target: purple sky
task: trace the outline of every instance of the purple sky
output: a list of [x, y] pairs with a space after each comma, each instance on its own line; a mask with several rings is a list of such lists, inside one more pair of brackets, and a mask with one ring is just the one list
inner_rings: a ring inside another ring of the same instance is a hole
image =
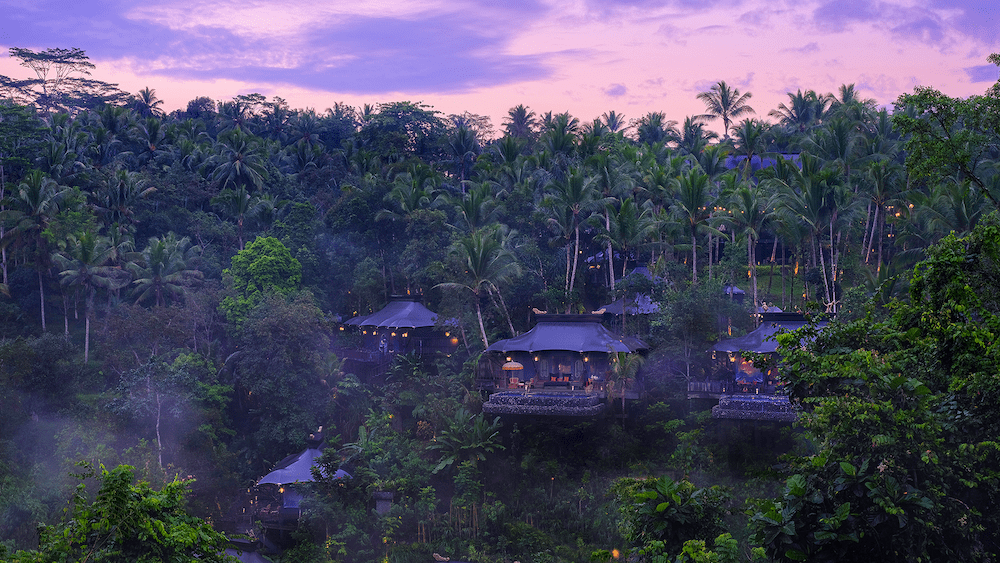
[[[654, 110], [676, 120], [705, 111], [695, 95], [720, 79], [754, 95], [750, 103], [762, 117], [798, 88], [834, 93], [841, 84], [855, 83], [862, 94], [886, 105], [918, 84], [936, 87], [955, 97], [983, 93], [998, 77], [998, 68], [985, 62], [990, 52], [1000, 52], [1000, 4], [994, 0], [789, 1], [733, 0], [533, 0], [301, 1], [291, 4], [269, 0], [228, 1], [162, 0], [146, 5], [128, 1], [0, 0], [0, 47], [80, 47], [97, 66], [93, 77], [117, 83], [127, 92], [152, 87], [170, 110], [182, 107], [193, 97], [206, 95], [218, 100], [252, 92], [284, 97], [293, 107], [312, 107], [320, 111], [340, 101], [353, 105], [403, 100], [422, 101], [445, 113], [469, 112], [491, 116], [498, 129], [508, 108], [522, 103], [539, 113], [568, 111], [585, 121], [612, 109], [632, 119]], [[28, 71], [0, 55], [0, 74], [22, 78]]]

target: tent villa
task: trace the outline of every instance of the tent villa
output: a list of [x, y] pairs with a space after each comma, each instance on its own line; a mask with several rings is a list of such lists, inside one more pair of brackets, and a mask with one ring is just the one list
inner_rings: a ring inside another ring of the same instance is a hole
[[[703, 382], [690, 382], [688, 388], [688, 398], [718, 398], [719, 404], [713, 408], [713, 418], [791, 421], [795, 419], [796, 414], [792, 409], [787, 396], [780, 393], [780, 384], [774, 369], [764, 372], [743, 356], [744, 351], [776, 356], [778, 344], [775, 337], [778, 333], [793, 331], [810, 324], [801, 313], [772, 312], [763, 314], [761, 326], [746, 335], [717, 343], [712, 349], [712, 355], [717, 367], [716, 373], [722, 375], [721, 379]], [[826, 319], [818, 322], [820, 328], [827, 325]]]
[[536, 326], [523, 335], [497, 342], [488, 347], [477, 369], [476, 389], [493, 392], [484, 406], [484, 412], [492, 414], [539, 414], [580, 416], [596, 414], [604, 409], [604, 400], [612, 393], [638, 395], [635, 381], [616, 382], [615, 362], [618, 353], [637, 353], [649, 348], [638, 339], [615, 335], [601, 324], [602, 314], [568, 315], [538, 314]]
[[415, 353], [419, 355], [450, 354], [456, 350], [460, 340], [448, 330], [435, 329], [438, 315], [410, 296], [393, 296], [387, 305], [373, 314], [356, 316], [343, 323], [340, 328], [341, 333], [353, 340], [351, 345], [341, 346], [337, 353], [353, 364], [354, 371], [371, 375], [380, 375], [387, 369], [395, 355]]

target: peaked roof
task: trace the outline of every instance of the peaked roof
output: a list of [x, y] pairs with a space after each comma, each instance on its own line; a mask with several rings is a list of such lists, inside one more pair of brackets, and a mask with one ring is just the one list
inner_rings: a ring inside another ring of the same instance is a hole
[[[758, 328], [744, 336], [723, 341], [713, 346], [713, 351], [735, 352], [746, 351], [760, 353], [773, 353], [777, 351], [777, 342], [774, 335], [781, 331], [792, 331], [809, 324], [800, 313], [764, 313], [763, 322]], [[818, 323], [819, 328], [826, 326], [827, 321], [823, 320]]]
[[[289, 455], [275, 465], [274, 469], [258, 481], [256, 485], [269, 484], [284, 485], [299, 482], [310, 482], [314, 481], [311, 470], [315, 463], [316, 459], [322, 455], [321, 446], [323, 436], [319, 433], [318, 437], [311, 435], [307, 442], [308, 448], [298, 454]], [[338, 469], [332, 477], [336, 479], [351, 478], [351, 475], [342, 469]]]
[[623, 340], [606, 329], [600, 322], [600, 316], [592, 315], [538, 315], [538, 324], [525, 334], [512, 338], [498, 341], [488, 347], [486, 351], [524, 351], [528, 352], [543, 351], [605, 352], [633, 352], [640, 348], [632, 349]]
[[349, 320], [344, 324], [360, 326], [373, 326], [379, 328], [407, 328], [434, 327], [438, 315], [421, 304], [411, 300], [394, 300], [389, 303], [381, 310], [370, 315], [356, 317]]
[[626, 298], [622, 297], [615, 301], [601, 306], [605, 313], [616, 315], [629, 314], [629, 315], [644, 314], [651, 314], [659, 311], [659, 304], [654, 301], [647, 295], [640, 294], [626, 304]]
[[273, 470], [258, 481], [257, 485], [268, 484], [276, 484], [281, 485], [299, 482], [310, 482], [314, 480], [311, 469], [316, 459], [320, 457], [322, 453], [318, 448], [308, 448], [301, 453], [288, 456], [277, 464]]

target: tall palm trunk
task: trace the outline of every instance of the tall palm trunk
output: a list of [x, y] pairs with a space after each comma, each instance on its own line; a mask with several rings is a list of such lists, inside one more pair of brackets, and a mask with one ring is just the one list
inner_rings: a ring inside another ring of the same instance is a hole
[[755, 319], [758, 312], [759, 312], [758, 297], [758, 290], [756, 264], [755, 254], [756, 248], [753, 238], [749, 233], [748, 236], [748, 263], [751, 281], [752, 290], [753, 308]]
[[575, 239], [573, 260], [570, 287], [570, 293], [575, 289], [575, 279], [578, 266], [578, 262], [580, 243], [580, 229], [578, 223], [575, 232]]
[[692, 283], [697, 285], [697, 251], [696, 236], [696, 232], [694, 227], [692, 227], [691, 239], [692, 251]]
[[474, 292], [476, 305], [476, 312], [482, 339], [484, 344], [484, 349], [489, 347], [489, 344], [485, 329], [482, 313], [481, 311], [480, 296], [478, 292]]
[[84, 358], [86, 364], [89, 360], [89, 344], [90, 324], [94, 300], [94, 298], [96, 291], [91, 287], [88, 291], [86, 300], [85, 321], [85, 343]]
[[[613, 251], [610, 238], [607, 245], [608, 261], [608, 266], [609, 284], [612, 296], [614, 295], [615, 289], [615, 274], [613, 258]], [[604, 219], [605, 217], [605, 227], [606, 231], [610, 232], [610, 212], [605, 209]]]
[[43, 332], [46, 332], [45, 304], [44, 291], [43, 278], [43, 274], [41, 269], [38, 270], [38, 275], [40, 298], [40, 304], [41, 326]]

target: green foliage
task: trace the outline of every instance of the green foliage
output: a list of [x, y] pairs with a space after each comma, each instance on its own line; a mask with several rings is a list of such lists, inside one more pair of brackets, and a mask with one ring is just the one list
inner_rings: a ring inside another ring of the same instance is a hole
[[302, 273], [301, 265], [280, 241], [272, 237], [258, 237], [233, 257], [231, 267], [225, 270], [229, 288], [235, 293], [222, 299], [220, 308], [225, 314], [229, 322], [240, 327], [253, 308], [269, 294], [287, 295], [300, 287]]
[[482, 413], [473, 415], [464, 408], [459, 408], [448, 428], [440, 431], [428, 448], [442, 453], [441, 459], [434, 469], [435, 473], [462, 461], [470, 461], [476, 464], [486, 460], [486, 455], [505, 448], [499, 442], [499, 436], [502, 425], [498, 416], [491, 421]]
[[1000, 330], [996, 286], [988, 280], [997, 279], [1000, 227], [980, 225], [967, 238], [946, 237], [913, 272], [909, 302], [895, 303], [892, 317], [880, 323], [868, 318], [845, 324], [830, 324], [806, 350], [799, 347], [793, 335], [779, 337], [784, 358], [781, 367], [794, 399], [801, 402], [806, 412], [801, 422], [820, 452], [794, 461], [782, 499], [759, 502], [751, 513], [757, 541], [778, 560], [862, 560], [876, 556], [889, 561], [935, 560], [972, 561], [987, 558], [996, 543], [996, 517], [992, 505], [1000, 497], [995, 460], [1000, 450], [995, 440], [997, 430], [996, 336]]
[[331, 388], [337, 366], [329, 351], [329, 332], [323, 315], [308, 291], [286, 296], [276, 293], [266, 294], [245, 320], [240, 341], [240, 350], [232, 359], [236, 385], [235, 399], [241, 406], [241, 416], [236, 422], [245, 457], [255, 472], [265, 470], [265, 459], [273, 462], [302, 446], [303, 430], [323, 425], [332, 414]]
[[27, 563], [41, 563], [63, 561], [122, 562], [186, 562], [205, 561], [221, 563], [232, 560], [223, 554], [227, 543], [226, 537], [202, 520], [189, 514], [186, 509], [187, 482], [173, 480], [158, 491], [142, 480], [134, 484], [133, 467], [119, 466], [109, 471], [102, 468], [100, 475], [101, 485], [94, 503], [87, 502], [84, 485], [80, 484], [62, 523], [40, 528], [39, 550], [15, 553], [13, 561]]
[[668, 477], [640, 479], [621, 478], [614, 485], [613, 490], [619, 501], [622, 514], [622, 533], [627, 541], [638, 547], [648, 555], [679, 553], [688, 540], [707, 540], [724, 533], [723, 520], [730, 493], [719, 486], [699, 488], [687, 480], [676, 481]]
[[[980, 189], [986, 189], [986, 179], [989, 174], [988, 160], [1000, 144], [1000, 90], [995, 86], [984, 95], [965, 98], [951, 98], [932, 88], [919, 86], [913, 93], [900, 96], [896, 103], [896, 110], [893, 114], [893, 124], [906, 138], [907, 168], [912, 176], [932, 184], [954, 174], [970, 179]], [[989, 190], [986, 193], [996, 205], [1000, 195]], [[997, 59], [994, 55], [989, 61], [996, 63]]]

